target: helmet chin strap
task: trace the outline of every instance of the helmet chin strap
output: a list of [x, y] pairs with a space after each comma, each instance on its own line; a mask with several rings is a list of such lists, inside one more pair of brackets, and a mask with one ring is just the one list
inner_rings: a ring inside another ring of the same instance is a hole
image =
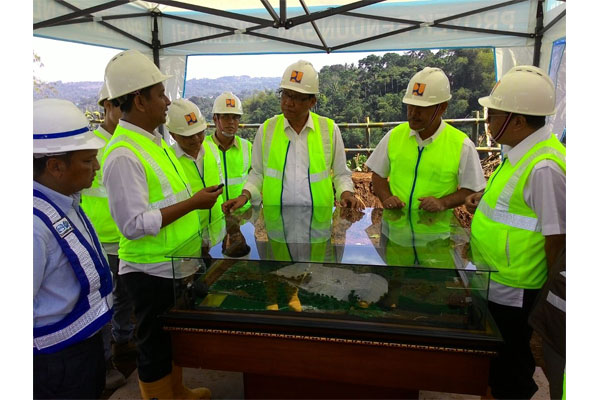
[[217, 121], [216, 125], [218, 126], [218, 129], [220, 133], [221, 134], [225, 137], [230, 138], [235, 136], [235, 134], [230, 134], [225, 132], [222, 127], [220, 121], [219, 117], [216, 117]]
[[505, 132], [509, 122], [513, 114], [512, 112], [510, 113], [509, 113], [502, 126], [500, 130], [496, 135], [492, 137], [492, 140], [496, 143], [498, 143], [498, 140], [502, 137]]
[[436, 108], [429, 122], [426, 127], [419, 130], [416, 130], [416, 132], [422, 132], [429, 128], [435, 119], [438, 112], [440, 108], [441, 104], [442, 103], [438, 103], [436, 106]]

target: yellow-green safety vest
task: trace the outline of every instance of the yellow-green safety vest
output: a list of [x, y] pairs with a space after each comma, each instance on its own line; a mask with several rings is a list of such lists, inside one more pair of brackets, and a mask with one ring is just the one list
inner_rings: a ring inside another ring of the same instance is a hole
[[[419, 198], [431, 196], [440, 198], [455, 192], [458, 188], [458, 175], [461, 152], [466, 135], [446, 122], [445, 127], [435, 140], [422, 148], [419, 147], [415, 137], [410, 135], [410, 128], [408, 122], [397, 126], [390, 133], [388, 148], [388, 155], [390, 162], [390, 168], [389, 181], [391, 193], [405, 203], [408, 209], [418, 209], [420, 203]], [[446, 210], [445, 213], [451, 216], [453, 210]]]
[[[309, 117], [313, 120], [314, 128], [308, 132], [307, 143], [309, 158], [309, 164], [308, 175], [313, 207], [322, 206], [334, 207], [334, 196], [331, 175], [331, 170], [333, 162], [333, 143], [334, 121], [311, 112]], [[262, 197], [264, 206], [280, 205], [283, 191], [283, 184], [285, 168], [290, 142], [284, 131], [284, 117], [282, 113], [267, 120], [263, 125], [262, 149], [263, 159], [263, 180]]]
[[112, 136], [106, 135], [101, 130], [95, 130], [94, 134], [105, 141], [105, 146], [98, 150], [97, 158], [100, 164], [100, 169], [97, 171], [91, 187], [83, 190], [81, 198], [81, 206], [84, 211], [91, 221], [95, 228], [101, 243], [118, 243], [120, 240], [120, 233], [116, 224], [111, 216], [106, 189], [102, 182], [102, 160], [105, 148]]
[[[148, 187], [148, 209], [161, 209], [178, 203], [191, 197], [191, 190], [188, 180], [181, 164], [170, 147], [161, 139], [160, 147], [147, 137], [118, 125], [111, 140], [106, 147], [102, 162], [103, 164], [108, 156], [115, 148], [124, 147], [130, 150], [139, 160], [144, 168]], [[168, 261], [165, 256], [193, 235], [201, 233], [198, 215], [194, 212], [190, 212], [172, 223], [160, 229], [156, 236], [147, 235], [133, 240], [121, 236], [119, 246], [119, 258], [126, 261], [143, 264], [148, 263], [156, 263]]]
[[[236, 198], [241, 195], [244, 185], [247, 180], [249, 171], [251, 166], [251, 162], [252, 145], [248, 140], [235, 136], [236, 145], [232, 145], [227, 151], [223, 150], [219, 151], [221, 163], [220, 164], [225, 185], [223, 189], [223, 201]], [[212, 134], [205, 139], [205, 141], [213, 144], [217, 149], [218, 146], [214, 139]]]
[[498, 272], [492, 272], [490, 278], [496, 282], [511, 287], [529, 289], [537, 289], [542, 287], [547, 278], [547, 266], [545, 250], [545, 239], [541, 232], [541, 224], [533, 210], [525, 202], [523, 192], [525, 185], [534, 166], [542, 160], [552, 160], [564, 171], [566, 171], [565, 148], [552, 133], [550, 138], [535, 145], [514, 165], [506, 157], [501, 165], [491, 176], [473, 218], [471, 228], [471, 245], [475, 264], [479, 263], [497, 268]]
[[[196, 162], [185, 155], [179, 157], [180, 162], [190, 183], [191, 189], [193, 194], [207, 187], [217, 185], [223, 182], [220, 165], [221, 161], [218, 155], [218, 151], [214, 143], [205, 140], [202, 145], [204, 149], [203, 164], [203, 174], [201, 174], [197, 166]], [[208, 210], [196, 210], [200, 218], [200, 223], [201, 227], [206, 227], [213, 219], [218, 218], [223, 214], [221, 206], [223, 202], [222, 196], [219, 196], [213, 207]]]

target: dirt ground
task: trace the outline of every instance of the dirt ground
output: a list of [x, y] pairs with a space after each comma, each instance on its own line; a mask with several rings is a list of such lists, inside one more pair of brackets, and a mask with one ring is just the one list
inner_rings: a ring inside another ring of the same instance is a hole
[[[367, 207], [381, 208], [382, 205], [378, 198], [374, 195], [371, 180], [371, 172], [352, 172], [352, 179], [355, 185], [355, 196], [359, 197]], [[536, 365], [544, 368], [544, 364], [542, 354], [542, 340], [534, 330], [530, 344], [536, 361]], [[463, 227], [470, 232], [470, 227], [472, 215], [462, 206], [454, 210], [455, 215]], [[488, 178], [491, 173], [499, 163], [498, 157], [482, 160], [485, 177]]]

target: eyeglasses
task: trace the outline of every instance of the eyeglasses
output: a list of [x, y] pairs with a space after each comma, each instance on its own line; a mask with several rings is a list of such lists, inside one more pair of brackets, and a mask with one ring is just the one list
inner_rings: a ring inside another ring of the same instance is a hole
[[277, 92], [278, 97], [282, 100], [290, 101], [296, 103], [298, 103], [306, 101], [310, 99], [312, 97], [309, 95], [301, 95], [293, 94], [285, 90], [281, 89], [280, 88]]

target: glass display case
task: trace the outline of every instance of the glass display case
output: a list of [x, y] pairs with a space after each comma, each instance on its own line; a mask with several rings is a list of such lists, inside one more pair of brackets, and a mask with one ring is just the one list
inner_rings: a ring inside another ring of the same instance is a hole
[[[423, 351], [425, 364], [432, 362], [426, 357], [437, 353], [462, 357], [468, 371], [450, 385], [432, 382], [425, 376], [419, 381], [416, 377], [398, 387], [427, 389], [479, 394], [487, 385], [487, 363], [501, 343], [501, 337], [487, 309], [487, 300], [491, 267], [473, 263], [470, 255], [468, 234], [451, 212], [431, 213], [419, 210], [409, 214], [401, 210], [289, 207], [253, 207], [214, 220], [207, 228], [166, 256], [172, 260], [175, 290], [175, 306], [164, 317], [165, 327], [173, 333], [175, 351], [191, 364], [206, 366], [206, 344], [199, 344], [190, 334], [213, 335], [215, 340], [233, 336], [316, 342], [358, 344], [407, 351]], [[280, 379], [320, 379], [322, 374], [266, 373], [260, 368], [241, 366], [233, 362], [228, 369], [244, 371], [248, 376], [278, 375]], [[373, 386], [390, 388], [391, 383], [373, 378], [359, 382], [353, 377], [351, 384], [366, 386], [373, 398]], [[483, 372], [475, 386], [473, 366], [480, 365]], [[198, 346], [204, 348], [196, 361], [191, 355]], [[393, 393], [384, 392], [381, 396], [398, 395], [396, 384]], [[459, 365], [449, 357], [449, 369]], [[269, 397], [267, 392], [255, 392], [257, 397]], [[413, 363], [412, 374], [420, 369]], [[281, 397], [281, 392], [274, 392], [272, 397]], [[223, 370], [223, 361], [215, 364]], [[300, 387], [309, 387], [304, 380]], [[329, 375], [329, 381], [338, 379]], [[273, 359], [282, 360], [280, 354]]]

